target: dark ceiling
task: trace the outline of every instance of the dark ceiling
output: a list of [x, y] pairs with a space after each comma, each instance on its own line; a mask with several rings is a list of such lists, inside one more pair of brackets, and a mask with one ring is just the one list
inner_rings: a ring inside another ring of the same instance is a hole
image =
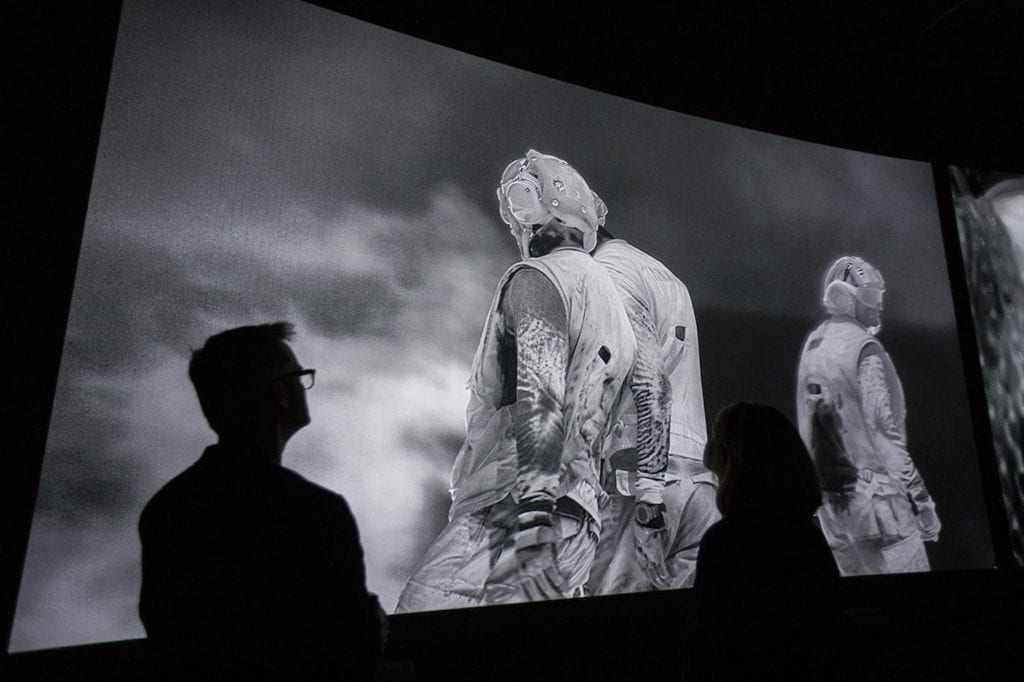
[[1024, 2], [990, 0], [908, 0], [886, 3], [840, 1], [743, 3], [733, 1], [629, 4], [624, 8], [594, 3], [542, 2], [466, 3], [393, 3], [321, 0], [315, 3], [366, 21], [535, 72], [680, 111], [806, 139], [918, 159], [1021, 169], [1024, 149], [1019, 130], [1024, 111], [1019, 102], [1024, 61]]

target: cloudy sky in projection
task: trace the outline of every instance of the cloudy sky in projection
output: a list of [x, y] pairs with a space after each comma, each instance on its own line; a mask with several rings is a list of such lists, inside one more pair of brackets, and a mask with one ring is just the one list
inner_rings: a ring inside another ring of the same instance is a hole
[[296, 323], [299, 361], [319, 371], [310, 399], [313, 424], [291, 440], [285, 463], [347, 497], [360, 523], [371, 590], [392, 610], [404, 578], [446, 518], [448, 470], [463, 436], [464, 382], [495, 282], [516, 257], [514, 244], [497, 215], [494, 188], [504, 166], [531, 147], [570, 160], [610, 206], [608, 228], [662, 259], [688, 283], [697, 309], [780, 315], [815, 309], [820, 277], [831, 257], [854, 249], [880, 266], [897, 295], [887, 299], [887, 319], [949, 330], [951, 309], [929, 167], [796, 142], [655, 109], [483, 61], [296, 2], [126, 2], [124, 6], [38, 503], [12, 641], [15, 650], [142, 636], [136, 610], [139, 576], [136, 518], [147, 498], [212, 442], [185, 374], [188, 356], [208, 336], [231, 326], [284, 319]]

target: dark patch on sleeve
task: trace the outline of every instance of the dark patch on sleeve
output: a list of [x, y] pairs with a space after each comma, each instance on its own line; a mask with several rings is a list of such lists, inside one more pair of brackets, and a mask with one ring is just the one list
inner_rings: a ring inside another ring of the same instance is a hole
[[842, 437], [842, 419], [834, 407], [820, 402], [815, 407], [813, 415], [810, 450], [818, 471], [823, 491], [833, 496], [833, 504], [842, 509], [845, 505], [837, 497], [843, 497], [847, 488], [856, 482], [858, 474], [857, 468], [851, 462], [845, 450]]

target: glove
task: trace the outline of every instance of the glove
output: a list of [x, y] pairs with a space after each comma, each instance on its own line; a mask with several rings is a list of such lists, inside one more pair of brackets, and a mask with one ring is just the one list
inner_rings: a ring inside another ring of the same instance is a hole
[[517, 528], [503, 548], [501, 554], [485, 584], [485, 594], [498, 595], [502, 590], [501, 585], [513, 583], [520, 599], [530, 601], [564, 598], [569, 592], [568, 583], [558, 570], [555, 549], [558, 538], [553, 528], [553, 501], [550, 506], [524, 501], [520, 506]]
[[637, 560], [639, 565], [657, 589], [668, 589], [671, 585], [671, 575], [668, 569], [665, 555], [668, 542], [668, 535], [663, 516], [664, 504], [654, 505], [639, 501], [636, 506], [636, 517], [633, 525], [634, 543]]
[[916, 504], [918, 512], [915, 518], [917, 526], [920, 531], [922, 540], [926, 542], [937, 542], [941, 528], [941, 523], [936, 513], [934, 502], [929, 501], [927, 502], [919, 502]]

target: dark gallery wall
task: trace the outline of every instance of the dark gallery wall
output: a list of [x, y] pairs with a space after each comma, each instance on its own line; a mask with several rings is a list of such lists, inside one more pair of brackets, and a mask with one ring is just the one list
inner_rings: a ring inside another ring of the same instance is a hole
[[5, 101], [4, 138], [8, 145], [3, 239], [0, 254], [3, 355], [7, 357], [6, 390], [0, 405], [0, 418], [5, 430], [0, 461], [0, 635], [6, 652], [39, 474], [84, 220], [121, 5], [112, 2], [71, 9], [57, 3], [22, 4], [4, 10], [9, 84]]
[[[560, 3], [315, 3], [376, 24], [507, 64], [618, 95], [704, 117], [810, 141], [917, 160], [1024, 171], [1023, 113], [1012, 94], [1024, 63], [1015, 37], [1024, 28], [1016, 2], [902, 3], [902, 9], [864, 9], [863, 3], [775, 3], [783, 7], [749, 13], [722, 2], [620, 11]], [[0, 414], [6, 432], [0, 468], [0, 634], [9, 637], [62, 342], [120, 9], [117, 2], [99, 2], [76, 8], [35, 6], [18, 10], [9, 26], [14, 81], [5, 138], [14, 142], [7, 194], [10, 212], [0, 251], [7, 386]], [[516, 660], [527, 647], [541, 678], [635, 679], [638, 659], [658, 678], [676, 673], [689, 594], [681, 592], [473, 611], [393, 617], [388, 661], [413, 660], [421, 680], [441, 676], [522, 677]], [[861, 610], [862, 630], [850, 647], [869, 652], [859, 665], [881, 679], [1007, 676], [1011, 646], [1024, 639], [1021, 572], [1007, 567], [1004, 549], [996, 548], [1000, 571], [846, 580], [849, 603]], [[137, 679], [145, 670], [143, 643], [128, 642], [3, 657], [12, 677]], [[988, 495], [995, 545], [1001, 545], [999, 502]], [[982, 401], [976, 368], [965, 362], [975, 401]], [[995, 491], [993, 465], [982, 448], [987, 491]], [[986, 433], [980, 402], [974, 411], [979, 439]], [[961, 333], [965, 354], [974, 346], [969, 334]]]

